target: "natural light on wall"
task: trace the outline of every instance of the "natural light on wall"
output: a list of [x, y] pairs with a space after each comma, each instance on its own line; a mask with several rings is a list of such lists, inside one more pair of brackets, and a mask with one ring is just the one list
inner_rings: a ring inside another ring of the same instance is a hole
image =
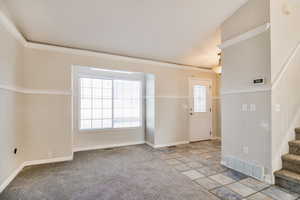
[[216, 66], [211, 69], [216, 73], [219, 74], [223, 73], [222, 72], [222, 66]]
[[141, 85], [141, 81], [135, 80], [120, 80], [116, 79], [94, 78], [80, 78], [80, 130], [89, 129], [98, 129], [121, 128], [137, 127], [141, 126], [141, 100], [142, 94]]

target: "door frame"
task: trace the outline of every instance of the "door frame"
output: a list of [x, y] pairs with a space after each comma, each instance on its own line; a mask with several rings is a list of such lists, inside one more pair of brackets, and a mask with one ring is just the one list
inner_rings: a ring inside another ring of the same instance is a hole
[[[207, 78], [195, 77], [189, 77], [188, 80], [188, 117], [189, 122], [188, 129], [188, 140], [189, 142], [193, 142], [191, 138], [190, 131], [190, 111], [192, 99], [193, 97], [191, 93], [191, 87], [192, 83], [190, 83], [194, 80], [208, 82], [209, 84], [209, 98], [208, 98], [210, 105], [210, 113], [209, 117], [210, 125], [210, 129], [211, 131], [209, 140], [213, 138], [213, 118], [212, 97], [212, 83], [213, 83], [212, 79]], [[206, 140], [201, 140], [204, 141]], [[201, 141], [200, 139], [199, 141]]]

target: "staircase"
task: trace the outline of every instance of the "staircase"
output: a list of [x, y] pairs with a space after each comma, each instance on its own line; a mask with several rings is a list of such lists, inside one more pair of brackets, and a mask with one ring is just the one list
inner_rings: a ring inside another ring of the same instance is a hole
[[275, 177], [275, 181], [276, 185], [280, 186], [294, 192], [300, 193], [300, 128], [296, 128], [298, 129], [295, 129], [296, 135], [296, 140], [292, 141], [289, 142], [289, 154], [282, 156], [283, 167], [284, 168], [274, 173]]

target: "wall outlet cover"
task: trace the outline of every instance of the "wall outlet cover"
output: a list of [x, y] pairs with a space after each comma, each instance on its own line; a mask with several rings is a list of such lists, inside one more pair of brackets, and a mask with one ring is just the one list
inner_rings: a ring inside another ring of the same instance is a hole
[[281, 105], [279, 104], [275, 104], [275, 110], [276, 112], [280, 112], [281, 110]]
[[244, 145], [243, 150], [244, 154], [248, 154], [249, 152], [249, 148], [245, 146]]
[[251, 112], [255, 112], [256, 110], [256, 105], [254, 104], [250, 104], [250, 110]]
[[242, 111], [244, 112], [248, 111], [248, 105], [246, 104], [242, 104]]

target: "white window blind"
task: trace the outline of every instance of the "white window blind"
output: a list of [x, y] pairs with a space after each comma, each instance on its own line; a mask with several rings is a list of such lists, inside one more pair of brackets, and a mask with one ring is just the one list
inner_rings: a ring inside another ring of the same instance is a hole
[[207, 112], [207, 101], [206, 103], [207, 95], [207, 87], [205, 86], [199, 85], [195, 85], [193, 89], [194, 97], [194, 112]]
[[98, 129], [121, 128], [139, 127], [141, 124], [141, 81], [131, 80], [113, 80], [89, 78], [80, 78], [80, 129]]

